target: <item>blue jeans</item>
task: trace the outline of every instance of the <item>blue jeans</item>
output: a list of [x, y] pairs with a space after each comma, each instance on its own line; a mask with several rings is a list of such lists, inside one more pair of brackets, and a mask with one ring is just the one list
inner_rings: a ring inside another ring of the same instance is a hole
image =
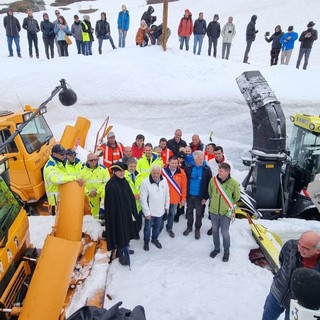
[[83, 42], [83, 55], [87, 56], [88, 55], [92, 55], [92, 42], [90, 41], [87, 41]]
[[115, 46], [112, 38], [111, 35], [105, 35], [103, 36], [99, 36], [98, 40], [99, 44], [99, 48], [98, 49], [100, 55], [102, 52], [102, 46], [103, 40], [109, 39], [110, 43], [111, 44], [113, 49], [115, 49]]
[[118, 43], [119, 48], [124, 48], [125, 46], [125, 38], [126, 40], [127, 31], [126, 31], [119, 29], [118, 28], [119, 36], [119, 45]]
[[20, 37], [18, 36], [7, 36], [7, 41], [9, 53], [10, 56], [13, 56], [13, 53], [12, 44], [14, 40], [16, 47], [18, 57], [19, 56], [21, 55], [20, 44]]
[[83, 49], [83, 41], [79, 40], [76, 40], [77, 52], [77, 54], [82, 54], [84, 50]]
[[174, 218], [176, 214], [177, 210], [178, 204], [170, 204], [169, 208], [167, 224], [166, 225], [166, 229], [168, 230], [172, 230]]
[[285, 308], [281, 306], [272, 293], [270, 292], [266, 299], [264, 307], [264, 311], [263, 313], [262, 320], [277, 320], [281, 314], [285, 311], [285, 320], [289, 320], [289, 314], [290, 310]]
[[203, 41], [203, 35], [201, 34], [195, 34], [194, 37], [194, 42], [193, 53], [196, 54], [196, 49], [198, 42], [199, 44], [197, 55], [200, 55], [201, 54], [201, 50]]
[[189, 41], [190, 37], [180, 37], [180, 50], [184, 49], [183, 48], [184, 43], [185, 43], [186, 51], [190, 50], [189, 49]]
[[144, 242], [148, 242], [147, 243], [150, 241], [151, 229], [152, 227], [152, 240], [157, 240], [159, 235], [162, 222], [163, 218], [162, 216], [160, 217], [156, 217], [152, 216], [151, 219], [152, 220], [145, 219], [144, 234]]
[[212, 230], [214, 246], [215, 249], [220, 250], [220, 243], [219, 230], [221, 227], [221, 232], [223, 240], [224, 253], [225, 252], [229, 252], [230, 248], [230, 241], [229, 228], [231, 219], [225, 215], [220, 215], [214, 214], [210, 212], [210, 217], [212, 226]]

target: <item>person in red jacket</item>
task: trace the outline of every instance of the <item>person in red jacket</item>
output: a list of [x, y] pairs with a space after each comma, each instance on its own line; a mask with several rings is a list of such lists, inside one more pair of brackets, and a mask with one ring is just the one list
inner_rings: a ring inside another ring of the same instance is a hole
[[116, 141], [115, 137], [115, 133], [110, 131], [107, 135], [107, 142], [99, 146], [98, 150], [102, 150], [103, 152], [103, 165], [107, 168], [108, 168], [111, 175], [112, 171], [110, 169], [110, 167], [123, 157], [124, 152], [124, 148], [123, 144]]
[[193, 31], [193, 25], [192, 16], [191, 12], [187, 9], [186, 8], [184, 15], [181, 19], [178, 28], [178, 35], [180, 39], [180, 50], [184, 49], [183, 48], [184, 43], [185, 43], [186, 51], [190, 50], [189, 49], [189, 40], [191, 35]]
[[142, 156], [144, 152], [145, 147], [144, 144], [145, 139], [144, 135], [140, 134], [139, 133], [136, 137], [135, 141], [132, 145], [132, 156], [138, 159], [140, 159]]

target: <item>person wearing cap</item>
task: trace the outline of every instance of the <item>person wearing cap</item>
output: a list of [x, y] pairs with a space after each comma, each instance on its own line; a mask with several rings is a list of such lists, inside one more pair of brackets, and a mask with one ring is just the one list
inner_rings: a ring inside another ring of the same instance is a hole
[[182, 136], [182, 130], [180, 129], [176, 129], [174, 133], [174, 137], [173, 138], [168, 140], [167, 142], [167, 146], [173, 153], [173, 155], [177, 156], [179, 152], [180, 148], [188, 146], [187, 145], [187, 143], [181, 138]]
[[125, 4], [122, 4], [121, 9], [121, 10], [118, 15], [117, 23], [119, 36], [119, 42], [118, 47], [120, 48], [124, 48], [125, 46], [125, 40], [129, 29], [130, 19], [129, 12], [127, 9]]
[[103, 151], [103, 165], [107, 168], [108, 168], [110, 173], [111, 173], [110, 166], [112, 165], [122, 158], [124, 153], [124, 147], [122, 143], [116, 141], [115, 134], [114, 132], [110, 131], [107, 135], [107, 142], [100, 145], [98, 149]]
[[83, 184], [83, 180], [79, 177], [69, 174], [65, 166], [65, 162], [66, 150], [61, 144], [57, 144], [53, 146], [51, 155], [49, 159], [45, 165], [43, 171], [45, 187], [49, 205], [50, 206], [49, 211], [53, 216], [56, 212], [56, 207], [59, 201], [59, 192], [58, 188], [60, 184], [63, 184], [72, 181], [77, 181], [80, 186], [84, 185]]
[[98, 159], [97, 155], [93, 153], [89, 153], [87, 156], [87, 160], [79, 174], [82, 179], [84, 180], [85, 184], [85, 194], [88, 198], [92, 216], [96, 219], [100, 218], [99, 217], [100, 206], [100, 202], [103, 201], [105, 194], [104, 195], [105, 187], [106, 183], [109, 181], [110, 177], [109, 171], [107, 170], [105, 166], [98, 164]]
[[184, 43], [187, 52], [189, 49], [189, 43], [190, 37], [193, 31], [193, 26], [192, 13], [188, 10], [190, 9], [186, 9], [184, 13], [184, 15], [181, 19], [179, 23], [178, 30], [178, 35], [180, 43], [180, 50], [183, 50]]
[[136, 45], [139, 45], [140, 47], [144, 47], [148, 45], [149, 39], [148, 35], [147, 34], [148, 26], [144, 19], [140, 21], [140, 26], [137, 32], [135, 40], [136, 41]]
[[[55, 38], [54, 25], [53, 23], [49, 21], [49, 17], [47, 13], [43, 13], [43, 21], [41, 21], [40, 26], [40, 27], [45, 48], [45, 52], [47, 59], [54, 58], [54, 40]], [[50, 50], [50, 56], [49, 53], [49, 48]]]
[[296, 68], [299, 69], [300, 64], [303, 57], [304, 55], [304, 60], [303, 69], [306, 70], [307, 68], [308, 62], [313, 44], [313, 42], [317, 40], [318, 39], [318, 35], [317, 30], [313, 29], [313, 28], [315, 24], [313, 21], [310, 21], [307, 26], [308, 29], [302, 32], [299, 38], [300, 43], [301, 41], [298, 59], [296, 64]]
[[143, 156], [138, 160], [137, 167], [138, 172], [140, 172], [144, 178], [148, 177], [151, 171], [151, 167], [156, 164], [160, 166], [161, 167], [163, 167], [163, 162], [161, 157], [158, 157], [158, 154], [153, 152], [153, 147], [151, 143], [146, 143], [145, 146], [145, 150]]
[[78, 15], [74, 15], [74, 21], [71, 27], [71, 32], [74, 38], [75, 38], [77, 49], [77, 54], [83, 54], [83, 44], [82, 33], [82, 29], [81, 22]]
[[280, 53], [281, 49], [281, 44], [280, 40], [284, 33], [283, 33], [280, 25], [278, 25], [275, 27], [275, 31], [268, 39], [267, 33], [265, 33], [265, 41], [269, 42], [268, 43], [272, 42], [272, 45], [270, 53], [271, 59], [271, 61], [270, 59], [271, 66], [276, 65], [277, 65], [278, 61], [278, 57]]
[[216, 58], [217, 50], [217, 45], [219, 36], [220, 38], [221, 30], [220, 23], [218, 22], [219, 18], [219, 16], [218, 14], [214, 14], [213, 20], [210, 22], [207, 28], [208, 42], [208, 56], [211, 56], [211, 50], [213, 45], [213, 57]]
[[83, 16], [83, 20], [81, 23], [82, 31], [83, 51], [83, 55], [88, 56], [88, 55], [92, 55], [92, 43], [94, 40], [93, 33], [94, 29], [92, 28], [89, 15], [85, 15]]
[[[168, 212], [170, 203], [169, 194], [169, 189], [167, 181], [162, 177], [161, 172], [162, 168], [158, 165], [153, 165], [149, 176], [143, 180], [140, 189], [140, 201], [145, 219], [144, 234], [144, 250], [149, 252], [149, 246], [150, 238], [151, 236], [151, 242], [159, 249], [163, 248], [158, 239], [162, 223], [164, 217]], [[152, 230], [152, 236], [151, 233], [151, 228]]]
[[36, 58], [39, 58], [38, 39], [37, 33], [40, 31], [40, 28], [37, 20], [33, 17], [33, 13], [32, 9], [28, 9], [27, 12], [27, 16], [23, 21], [22, 27], [27, 31], [27, 35], [29, 48], [29, 55], [31, 59], [33, 57], [32, 46], [32, 42], [34, 46], [36, 54]]
[[168, 213], [168, 217], [166, 227], [167, 232], [172, 239], [175, 235], [172, 230], [173, 226], [173, 222], [176, 215], [178, 206], [180, 207], [184, 207], [186, 201], [187, 179], [184, 170], [179, 167], [178, 160], [176, 156], [171, 156], [168, 163], [162, 170], [162, 176], [167, 180], [169, 188], [169, 192], [170, 204]]
[[99, 44], [98, 50], [99, 54], [102, 54], [102, 48], [103, 40], [109, 40], [111, 45], [113, 49], [116, 49], [116, 46], [114, 44], [113, 39], [111, 35], [111, 31], [109, 22], [107, 20], [106, 13], [104, 12], [102, 12], [100, 16], [101, 16], [101, 19], [96, 22], [95, 31], [96, 36], [98, 40]]
[[78, 176], [81, 170], [83, 165], [81, 161], [81, 160], [76, 157], [77, 154], [74, 149], [70, 149], [70, 148], [66, 150], [66, 154], [65, 165], [67, 172], [72, 175]]
[[9, 53], [9, 57], [13, 57], [13, 52], [12, 45], [13, 41], [15, 42], [17, 54], [18, 57], [21, 57], [20, 40], [19, 32], [21, 31], [21, 27], [19, 21], [16, 17], [13, 16], [13, 10], [9, 8], [7, 11], [7, 16], [4, 17], [3, 21], [4, 27], [6, 31], [8, 49]]
[[294, 43], [298, 38], [298, 33], [297, 33], [293, 31], [294, 27], [292, 25], [288, 27], [288, 32], [284, 33], [280, 40], [281, 46], [281, 64], [283, 64], [288, 65], [292, 54], [292, 51], [294, 47]]
[[119, 257], [119, 263], [124, 266], [129, 265], [128, 253], [130, 240], [137, 238], [138, 233], [136, 228], [137, 226], [134, 222], [137, 218], [137, 214], [136, 200], [127, 180], [125, 178], [125, 172], [128, 168], [125, 163], [118, 161], [110, 167], [113, 173], [112, 178], [107, 183], [105, 187], [105, 196], [104, 200], [106, 233], [107, 247], [108, 251], [117, 251], [116, 257]]

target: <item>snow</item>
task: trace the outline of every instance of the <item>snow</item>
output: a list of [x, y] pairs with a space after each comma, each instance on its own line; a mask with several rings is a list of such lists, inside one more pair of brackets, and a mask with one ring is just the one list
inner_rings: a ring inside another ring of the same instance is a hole
[[[92, 121], [85, 149], [93, 150], [96, 132], [108, 114], [117, 139], [127, 145], [131, 145], [138, 133], [144, 134], [147, 142], [157, 144], [161, 136], [171, 138], [176, 128], [182, 128], [184, 139], [189, 142], [193, 134], [198, 133], [204, 143], [209, 142], [209, 135], [212, 130], [215, 144], [223, 146], [228, 157], [233, 163], [235, 178], [241, 181], [247, 173], [239, 157], [249, 155], [252, 143], [252, 134], [250, 112], [236, 83], [235, 79], [245, 71], [260, 70], [281, 103], [287, 122], [287, 133], [289, 137], [292, 129], [289, 116], [297, 112], [319, 114], [320, 92], [318, 88], [320, 67], [319, 40], [314, 43], [307, 71], [294, 69], [299, 47], [297, 42], [289, 66], [269, 66], [269, 53], [271, 45], [265, 42], [263, 36], [265, 31], [272, 31], [277, 24], [281, 24], [284, 32], [293, 23], [296, 32], [301, 33], [310, 19], [316, 21], [314, 12], [319, 12], [320, 4], [319, 0], [309, 0], [307, 7], [303, 1], [295, 0], [290, 2], [279, 0], [260, 1], [248, 0], [245, 4], [240, 1], [205, 0], [199, 1], [184, 0], [169, 3], [169, 26], [172, 32], [166, 53], [159, 46], [135, 47], [135, 36], [141, 15], [148, 8], [144, 0], [130, 0], [127, 5], [132, 20], [125, 49], [112, 50], [108, 41], [103, 42], [103, 55], [97, 55], [97, 40], [93, 45], [94, 56], [88, 57], [76, 55], [75, 43], [69, 47], [69, 58], [45, 59], [41, 35], [39, 35], [40, 59], [28, 59], [26, 31], [21, 32], [22, 59], [7, 57], [7, 48], [4, 27], [0, 31], [0, 52], [1, 68], [0, 79], [1, 103], [0, 110], [16, 110], [25, 105], [39, 106], [50, 94], [62, 78], [66, 79], [78, 96], [77, 104], [68, 108], [61, 105], [57, 97], [48, 104], [47, 120], [58, 141], [66, 124], [74, 124], [77, 116], [85, 116]], [[206, 235], [210, 223], [205, 214], [200, 240], [195, 240], [193, 233], [186, 237], [181, 234], [187, 226], [184, 216], [174, 226], [175, 238], [171, 239], [164, 230], [159, 239], [164, 248], [160, 250], [151, 244], [149, 252], [143, 252], [143, 240], [130, 242], [135, 254], [131, 256], [132, 270], [121, 266], [115, 260], [108, 270], [105, 264], [93, 270], [90, 278], [76, 293], [68, 311], [69, 315], [84, 304], [87, 297], [105, 281], [107, 274], [107, 291], [113, 300], [106, 299], [106, 309], [118, 301], [123, 301], [123, 306], [130, 309], [139, 304], [145, 307], [147, 320], [176, 319], [242, 319], [255, 320], [261, 318], [264, 301], [272, 281], [272, 273], [250, 263], [248, 256], [249, 250], [258, 247], [251, 235], [247, 220], [236, 220], [231, 227], [231, 254], [229, 263], [223, 263], [221, 253], [214, 260], [208, 256], [213, 249], [212, 238]], [[180, 51], [176, 30], [185, 8], [190, 8], [195, 20], [201, 10], [208, 24], [214, 13], [219, 13], [222, 27], [230, 14], [234, 17], [237, 33], [232, 45], [229, 62], [221, 59], [221, 39], [219, 39], [217, 60], [207, 56], [207, 39], [205, 37], [200, 57], [192, 54], [193, 37], [190, 42], [190, 52]], [[106, 11], [116, 46], [118, 41], [116, 21], [122, 2], [118, 0], [108, 1], [98, 0], [94, 2], [82, 2], [69, 5], [67, 10], [60, 9], [70, 26], [74, 16], [81, 9], [99, 9], [90, 17], [94, 24], [102, 11]], [[281, 219], [277, 221], [260, 221], [263, 225], [280, 236], [283, 241], [298, 237], [304, 231], [310, 229], [320, 231], [320, 222], [291, 219]], [[31, 240], [36, 247], [41, 247], [46, 234], [50, 232], [54, 221], [53, 217], [30, 217]], [[258, 14], [257, 26], [259, 32], [250, 52], [250, 65], [242, 63], [245, 46], [245, 28], [253, 14]], [[96, 225], [90, 227], [90, 217], [84, 224], [96, 235], [102, 230]], [[158, 21], [162, 21], [162, 5], [154, 5]], [[48, 15], [53, 21], [55, 7], [47, 6]], [[22, 22], [26, 14], [16, 13], [16, 17]], [[43, 12], [33, 14], [41, 22]]]

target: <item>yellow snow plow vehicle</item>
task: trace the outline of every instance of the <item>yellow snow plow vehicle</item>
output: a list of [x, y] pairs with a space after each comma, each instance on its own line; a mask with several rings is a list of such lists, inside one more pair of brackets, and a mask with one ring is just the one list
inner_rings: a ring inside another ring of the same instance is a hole
[[[0, 320], [10, 319], [29, 320], [61, 320], [65, 318], [65, 311], [77, 284], [79, 280], [84, 281], [93, 266], [95, 252], [99, 250], [98, 239], [93, 239], [89, 234], [83, 234], [82, 230], [84, 211], [84, 186], [79, 186], [78, 182], [70, 182], [60, 187], [60, 201], [52, 231], [47, 237], [40, 253], [30, 244], [29, 223], [25, 208], [35, 210], [45, 195], [42, 170], [51, 153], [51, 149], [55, 142], [53, 135], [43, 116], [46, 110], [46, 105], [58, 92], [61, 103], [65, 105], [72, 105], [76, 99], [74, 92], [67, 88], [65, 81], [61, 80], [59, 86], [52, 92], [50, 97], [36, 109], [26, 107], [23, 112], [1, 112], [0, 117]], [[67, 126], [60, 141], [65, 148], [71, 148], [77, 145], [84, 146], [86, 137], [90, 124], [89, 120], [79, 117], [75, 126]], [[105, 251], [106, 245], [100, 240], [101, 250]]]
[[[61, 90], [59, 97], [62, 103], [67, 105], [74, 101], [74, 96], [62, 78], [60, 86], [56, 87], [49, 98], [36, 109], [29, 106], [25, 106], [22, 112], [0, 111], [0, 153], [6, 156], [9, 162], [10, 184], [11, 189], [25, 205], [26, 211], [30, 214], [42, 214], [48, 211], [47, 206], [45, 206], [45, 190], [43, 178], [43, 168], [51, 153], [51, 150], [56, 141], [44, 117], [47, 110], [45, 105]], [[86, 136], [90, 126], [90, 120], [79, 116], [74, 126], [66, 126], [65, 130], [60, 142], [65, 148], [72, 148], [77, 144], [84, 147]]]

